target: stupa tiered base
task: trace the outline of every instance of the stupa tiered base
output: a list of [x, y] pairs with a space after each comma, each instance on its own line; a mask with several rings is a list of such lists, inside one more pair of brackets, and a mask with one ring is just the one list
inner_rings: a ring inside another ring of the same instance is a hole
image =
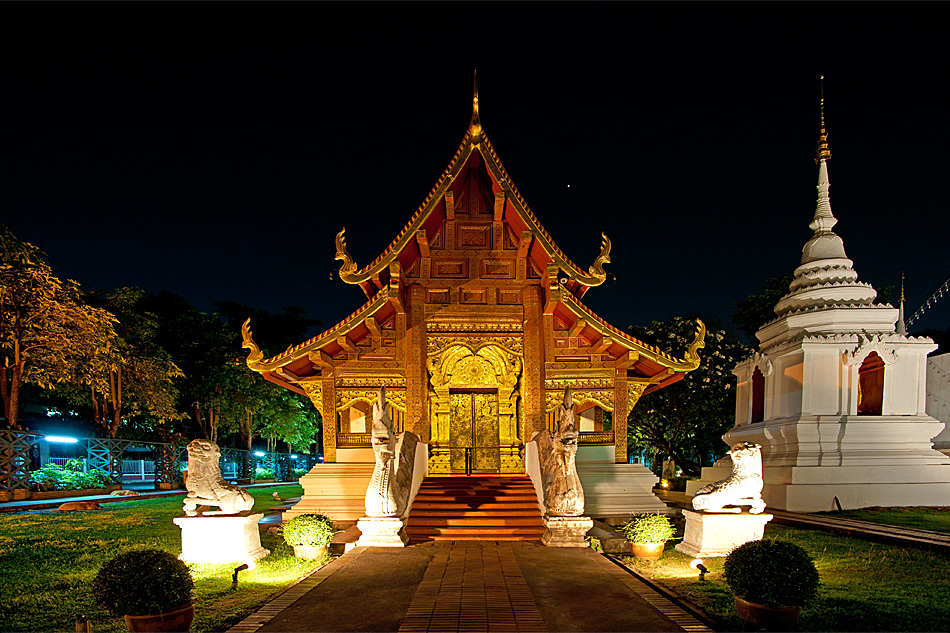
[[185, 562], [213, 564], [228, 563], [244, 563], [253, 568], [258, 560], [268, 555], [270, 551], [261, 546], [258, 522], [263, 518], [263, 514], [243, 515], [212, 515], [174, 518], [174, 523], [182, 529], [182, 553], [179, 558]]
[[686, 518], [686, 527], [683, 541], [674, 548], [680, 552], [697, 558], [726, 556], [735, 548], [747, 542], [762, 539], [765, 526], [774, 516], [766, 513], [757, 514], [743, 513], [712, 513], [698, 512], [684, 509], [683, 514]]

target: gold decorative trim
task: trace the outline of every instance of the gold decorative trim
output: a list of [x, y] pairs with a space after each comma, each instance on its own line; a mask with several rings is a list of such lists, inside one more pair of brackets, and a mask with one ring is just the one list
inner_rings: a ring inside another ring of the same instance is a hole
[[322, 414], [323, 409], [322, 386], [320, 381], [300, 381], [299, 385], [304, 391], [313, 404], [316, 410]]
[[[342, 411], [350, 407], [357, 402], [364, 402], [371, 404], [378, 401], [379, 395], [379, 389], [374, 389], [361, 390], [355, 389], [345, 389], [337, 388], [336, 395], [335, 410]], [[406, 411], [406, 396], [405, 391], [387, 389], [386, 394], [388, 403], [395, 409], [404, 412]]]
[[[573, 404], [578, 405], [592, 403], [607, 411], [614, 411], [614, 394], [612, 389], [592, 390], [574, 390], [573, 387], [571, 391]], [[545, 412], [549, 414], [557, 410], [564, 401], [564, 396], [563, 392], [559, 392], [545, 391]]]
[[382, 386], [386, 386], [388, 394], [391, 388], [405, 388], [406, 381], [404, 376], [391, 376], [373, 375], [371, 376], [341, 376], [336, 383], [338, 387], [346, 387], [357, 388], [364, 387], [371, 388], [377, 391]]
[[337, 447], [353, 447], [372, 446], [372, 434], [337, 434]]
[[555, 390], [562, 392], [568, 385], [572, 390], [583, 389], [609, 389], [614, 387], [614, 380], [613, 376], [607, 376], [605, 377], [571, 377], [551, 378], [545, 379], [544, 384], [545, 390]]
[[249, 349], [249, 353], [246, 362], [247, 366], [251, 369], [257, 371], [261, 371], [262, 367], [262, 361], [264, 357], [263, 353], [258, 346], [253, 340], [250, 325], [251, 318], [249, 318], [242, 324], [242, 348]]
[[428, 336], [426, 340], [427, 350], [427, 355], [432, 356], [452, 345], [462, 345], [468, 348], [474, 353], [487, 345], [493, 344], [502, 347], [508, 352], [519, 356], [523, 356], [523, 339], [519, 336], [504, 337], [450, 336]]
[[484, 323], [441, 322], [429, 322], [425, 325], [428, 332], [523, 332], [523, 323], [508, 322]]

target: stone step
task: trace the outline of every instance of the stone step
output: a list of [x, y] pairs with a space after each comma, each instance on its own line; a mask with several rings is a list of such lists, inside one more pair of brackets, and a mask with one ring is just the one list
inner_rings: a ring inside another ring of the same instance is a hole
[[510, 508], [482, 510], [483, 509], [457, 509], [450, 511], [443, 508], [439, 508], [419, 509], [414, 507], [411, 513], [413, 518], [440, 516], [483, 517], [519, 517], [530, 516], [534, 517], [539, 516], [539, 512], [538, 507], [534, 506], [529, 508]]
[[499, 526], [503, 527], [514, 526], [525, 526], [543, 529], [543, 524], [539, 516], [483, 516], [475, 517], [450, 515], [435, 517], [413, 517], [410, 524], [412, 528], [423, 527], [470, 527], [474, 528]]
[[410, 516], [418, 510], [442, 510], [447, 511], [464, 510], [528, 510], [541, 513], [536, 499], [531, 501], [503, 502], [493, 500], [476, 503], [470, 502], [443, 501], [439, 502], [414, 502], [410, 512]]
[[434, 493], [416, 494], [414, 503], [435, 503], [444, 501], [454, 503], [473, 503], [496, 502], [528, 502], [533, 501], [537, 504], [537, 496], [533, 494], [473, 494], [469, 495], [452, 493], [440, 494]]
[[437, 527], [422, 526], [411, 528], [407, 527], [406, 532], [412, 540], [416, 540], [420, 537], [425, 538], [439, 537], [453, 539], [484, 537], [488, 537], [487, 540], [492, 540], [496, 537], [523, 537], [540, 538], [544, 531], [543, 527], [454, 527]]

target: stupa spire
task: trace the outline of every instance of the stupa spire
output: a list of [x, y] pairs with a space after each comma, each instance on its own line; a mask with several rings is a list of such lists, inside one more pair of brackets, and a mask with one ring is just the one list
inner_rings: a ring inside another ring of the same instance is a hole
[[[819, 142], [816, 157], [816, 162], [819, 166], [818, 197], [814, 219], [809, 227], [817, 233], [831, 230], [838, 221], [833, 214], [830, 203], [830, 182], [828, 174], [827, 160], [831, 158], [824, 113], [823, 81], [824, 77], [821, 75], [820, 122]], [[845, 256], [842, 246], [841, 258]]]
[[830, 148], [828, 142], [828, 136], [825, 125], [824, 110], [823, 82], [824, 78], [823, 74], [820, 78], [820, 128], [818, 149], [816, 155], [816, 163], [822, 160], [826, 160], [831, 158]]
[[904, 281], [905, 279], [904, 273], [902, 270], [901, 277], [901, 285], [899, 309], [899, 315], [896, 327], [896, 332], [902, 336], [907, 336], [904, 307], [905, 301]]
[[822, 94], [820, 104], [820, 126], [818, 151], [816, 157], [819, 167], [817, 191], [818, 195], [814, 217], [809, 226], [814, 232], [803, 248], [800, 264], [795, 271], [789, 294], [782, 298], [775, 307], [776, 315], [782, 316], [796, 310], [873, 305], [877, 292], [868, 284], [857, 281], [858, 276], [846, 254], [842, 239], [832, 229], [837, 223], [830, 204], [830, 185], [827, 162], [831, 157], [824, 114], [823, 79], [822, 75]]

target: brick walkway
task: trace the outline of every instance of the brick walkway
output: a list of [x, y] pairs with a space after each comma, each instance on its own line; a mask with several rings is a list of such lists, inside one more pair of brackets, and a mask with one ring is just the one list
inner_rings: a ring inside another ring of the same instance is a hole
[[285, 631], [398, 631], [402, 633], [536, 632], [547, 631], [711, 631], [701, 621], [604, 557], [588, 549], [542, 547], [537, 543], [459, 541], [430, 543], [402, 548], [355, 548], [294, 585], [229, 631], [237, 633], [257, 633]]
[[479, 547], [459, 541], [456, 547], [438, 547], [409, 606], [399, 631], [407, 633], [453, 631], [513, 631], [517, 632], [546, 631], [543, 619], [531, 595], [527, 582], [521, 572], [511, 547]]

